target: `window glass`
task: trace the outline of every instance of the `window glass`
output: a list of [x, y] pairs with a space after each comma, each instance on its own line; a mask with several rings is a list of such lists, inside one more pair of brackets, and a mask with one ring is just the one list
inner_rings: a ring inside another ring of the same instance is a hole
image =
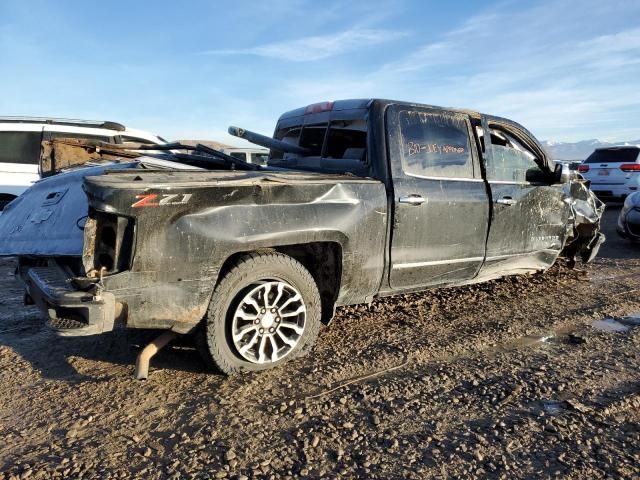
[[4, 131], [0, 133], [0, 163], [39, 164], [39, 159], [41, 147], [41, 132], [8, 132]]
[[123, 143], [129, 142], [138, 143], [144, 145], [155, 145], [155, 143], [147, 139], [140, 138], [136, 137], [125, 136], [121, 136]]
[[327, 124], [319, 124], [317, 125], [305, 125], [302, 130], [299, 145], [300, 146], [309, 150], [309, 154], [305, 156], [320, 156], [327, 128]]
[[603, 149], [594, 151], [585, 161], [585, 163], [616, 163], [620, 162], [629, 163], [634, 163], [638, 158], [639, 149], [635, 147], [627, 147], [623, 148]]
[[235, 158], [239, 159], [243, 161], [246, 161], [246, 153], [244, 152], [231, 152], [229, 155]]
[[251, 163], [263, 166], [267, 166], [267, 161], [269, 156], [268, 153], [251, 153]]
[[463, 116], [430, 113], [418, 111], [405, 111], [400, 112], [399, 116], [401, 137], [403, 166], [407, 173], [423, 176], [428, 176], [458, 178], [473, 178], [473, 163], [467, 122]]
[[539, 160], [536, 155], [516, 139], [507, 133], [496, 129], [490, 129], [492, 154], [489, 158], [487, 164], [487, 180], [520, 182], [533, 181], [543, 177], [544, 173], [537, 163]]
[[[300, 136], [301, 130], [300, 126], [289, 128], [284, 128], [277, 131], [275, 138], [289, 144], [297, 145]], [[283, 159], [283, 152], [273, 149], [271, 152], [271, 159]]]
[[340, 121], [332, 122], [329, 130], [326, 148], [324, 155], [325, 158], [359, 160], [363, 162], [366, 160], [366, 148], [367, 144], [366, 121], [362, 120], [360, 121]]

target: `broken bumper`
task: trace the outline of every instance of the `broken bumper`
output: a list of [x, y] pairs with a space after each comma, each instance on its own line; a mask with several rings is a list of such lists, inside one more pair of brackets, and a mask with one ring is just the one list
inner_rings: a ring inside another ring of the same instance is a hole
[[98, 334], [113, 330], [116, 317], [117, 304], [112, 293], [102, 291], [99, 294], [74, 288], [72, 281], [61, 268], [54, 266], [50, 267], [32, 267], [20, 274], [27, 293], [26, 300], [30, 300], [44, 312], [48, 319], [47, 324], [60, 336], [84, 336]]

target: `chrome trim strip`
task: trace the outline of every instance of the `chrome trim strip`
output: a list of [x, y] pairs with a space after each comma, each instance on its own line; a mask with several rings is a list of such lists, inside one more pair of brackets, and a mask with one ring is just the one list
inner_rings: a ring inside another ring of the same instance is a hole
[[403, 170], [404, 174], [411, 177], [424, 179], [431, 180], [454, 181], [467, 182], [480, 183], [484, 183], [484, 179], [469, 178], [447, 177], [427, 176], [410, 173]]
[[403, 263], [397, 264], [393, 264], [392, 268], [402, 269], [409, 268], [415, 268], [428, 266], [448, 264], [454, 264], [459, 263], [470, 262], [483, 261], [485, 257], [466, 257], [468, 258], [463, 258], [448, 260], [431, 261], [423, 262]]
[[517, 257], [529, 256], [534, 255], [540, 253], [556, 253], [560, 250], [550, 249], [542, 249], [540, 250], [523, 253], [504, 255], [493, 256], [485, 258], [485, 261], [490, 261], [510, 258]]

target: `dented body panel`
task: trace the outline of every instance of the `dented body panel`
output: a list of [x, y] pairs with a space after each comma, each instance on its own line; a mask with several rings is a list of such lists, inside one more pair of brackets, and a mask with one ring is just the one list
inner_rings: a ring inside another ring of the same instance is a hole
[[[311, 142], [274, 160], [281, 167], [247, 171], [191, 169], [151, 166], [144, 158], [128, 159], [121, 164], [78, 169], [40, 181], [0, 215], [0, 255], [20, 256], [19, 272], [29, 296], [53, 317], [74, 314], [88, 325], [111, 314], [116, 322], [132, 328], [165, 328], [184, 334], [194, 329], [205, 316], [214, 288], [232, 259], [243, 253], [274, 249], [300, 260], [318, 283], [325, 321], [331, 318], [334, 306], [366, 302], [381, 296], [442, 286], [473, 283], [511, 274], [539, 271], [550, 267], [562, 253], [572, 263], [577, 256], [588, 262], [594, 256], [603, 238], [598, 229], [603, 207], [580, 179], [563, 182], [533, 136], [513, 122], [467, 111], [380, 100], [353, 100], [289, 112], [276, 125], [276, 136], [325, 124], [339, 131], [340, 142], [352, 135], [357, 148], [327, 150], [329, 132], [323, 144]], [[526, 178], [501, 180], [492, 176], [498, 150], [515, 144], [513, 161], [536, 157]], [[433, 158], [442, 163], [432, 167]], [[47, 289], [48, 282], [59, 287]]]

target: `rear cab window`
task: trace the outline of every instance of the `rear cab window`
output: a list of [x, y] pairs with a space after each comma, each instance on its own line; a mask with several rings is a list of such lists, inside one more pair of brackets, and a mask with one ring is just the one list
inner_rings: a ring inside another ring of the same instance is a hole
[[315, 112], [310, 114], [305, 113], [291, 118], [281, 118], [274, 134], [275, 139], [307, 149], [307, 154], [301, 155], [271, 150], [267, 164], [271, 166], [323, 172], [340, 173], [351, 173], [361, 176], [370, 176], [370, 167], [368, 161], [368, 123], [366, 119], [368, 111], [365, 107], [341, 110]]

